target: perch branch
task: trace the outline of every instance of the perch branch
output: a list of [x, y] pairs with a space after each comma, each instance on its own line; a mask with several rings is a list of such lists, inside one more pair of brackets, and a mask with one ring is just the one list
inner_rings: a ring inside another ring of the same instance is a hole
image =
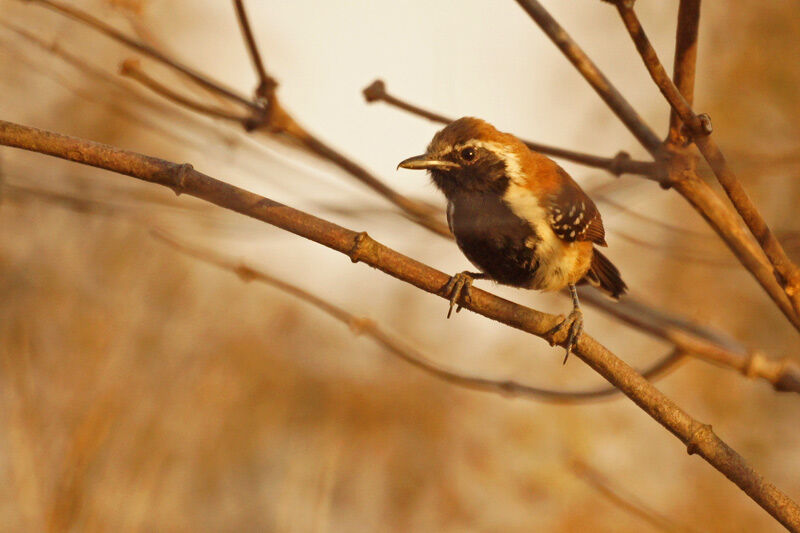
[[780, 243], [768, 226], [742, 185], [729, 166], [724, 156], [711, 135], [711, 122], [707, 115], [697, 115], [693, 110], [691, 105], [668, 76], [632, 7], [632, 2], [618, 1], [616, 5], [622, 19], [651, 76], [674, 111], [686, 126], [686, 130], [709, 165], [739, 214], [763, 250], [774, 270], [774, 275], [790, 300], [795, 314], [800, 316], [800, 269], [789, 259]]
[[578, 45], [537, 0], [515, 0], [569, 60], [604, 101], [636, 138], [653, 156], [657, 157], [661, 150], [661, 141], [655, 133], [645, 122]]
[[[270, 285], [315, 307], [350, 327], [357, 334], [364, 334], [406, 362], [428, 374], [451, 384], [478, 391], [496, 393], [504, 396], [519, 397], [555, 403], [568, 404], [587, 402], [612, 397], [620, 392], [616, 387], [606, 387], [583, 391], [566, 391], [538, 388], [510, 380], [489, 379], [462, 373], [442, 366], [419, 352], [398, 336], [389, 332], [373, 320], [354, 315], [342, 308], [307, 291], [256, 268], [208, 249], [186, 244], [163, 230], [155, 229], [150, 232], [157, 238], [183, 254], [236, 274], [244, 281], [258, 281]], [[675, 349], [642, 372], [643, 377], [652, 380], [667, 373], [685, 358], [685, 354]]]
[[[444, 297], [442, 289], [449, 279], [448, 275], [401, 254], [375, 241], [364, 232], [358, 233], [302, 212], [200, 173], [187, 164], [178, 164], [101, 144], [11, 123], [0, 120], [0, 144], [36, 152], [112, 171], [170, 188], [178, 194], [185, 193], [278, 227], [347, 255], [354, 262], [363, 262], [424, 291]], [[800, 506], [755, 471], [740, 455], [717, 436], [710, 426], [695, 420], [628, 365], [586, 333], [577, 340], [574, 353], [683, 442], [690, 454], [698, 454], [737, 485], [766, 511], [788, 528], [800, 531]], [[567, 332], [553, 330], [562, 318], [524, 307], [476, 288], [471, 291], [471, 299], [461, 302], [463, 306], [479, 314], [563, 346], [566, 342]]]
[[[612, 158], [603, 157], [537, 143], [523, 139], [524, 143], [533, 150], [580, 164], [591, 167], [603, 169], [616, 176], [624, 174], [636, 174], [660, 182], [666, 175], [663, 165], [653, 162], [633, 160], [627, 152], [622, 151]], [[382, 80], [376, 80], [362, 91], [367, 103], [380, 101], [413, 114], [435, 122], [446, 124], [450, 123], [453, 119], [422, 108], [401, 99], [387, 92], [385, 84]]]

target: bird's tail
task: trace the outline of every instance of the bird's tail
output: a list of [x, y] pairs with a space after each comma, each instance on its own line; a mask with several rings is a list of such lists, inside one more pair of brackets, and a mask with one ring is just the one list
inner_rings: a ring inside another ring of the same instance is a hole
[[616, 300], [627, 291], [627, 286], [621, 278], [620, 272], [614, 264], [605, 256], [595, 248], [593, 251], [593, 255], [590, 268], [585, 277], [586, 281], [603, 291], [612, 298]]

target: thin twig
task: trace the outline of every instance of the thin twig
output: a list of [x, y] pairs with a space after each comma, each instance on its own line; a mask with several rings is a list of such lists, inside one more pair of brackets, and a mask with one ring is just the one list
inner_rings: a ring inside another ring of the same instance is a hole
[[259, 79], [259, 83], [255, 91], [256, 98], [266, 101], [270, 98], [278, 84], [267, 72], [253, 34], [244, 5], [242, 0], [234, 0], [234, 5], [241, 30], [244, 36], [248, 51], [250, 57]]
[[653, 156], [658, 157], [661, 150], [661, 141], [656, 134], [645, 122], [578, 45], [537, 0], [515, 0], [537, 24], [576, 68], [604, 101], [636, 138]]
[[[155, 229], [150, 232], [157, 238], [182, 253], [236, 274], [244, 281], [257, 281], [265, 283], [294, 296], [326, 313], [330, 316], [349, 326], [354, 333], [366, 335], [403, 360], [428, 374], [452, 384], [474, 390], [499, 394], [505, 396], [520, 397], [561, 404], [581, 403], [610, 398], [621, 392], [613, 386], [584, 391], [566, 391], [537, 388], [511, 380], [498, 380], [469, 375], [441, 366], [415, 349], [397, 335], [390, 333], [374, 320], [354, 315], [342, 308], [314, 294], [240, 261], [235, 260], [209, 249], [186, 244], [161, 229]], [[642, 373], [642, 377], [653, 380], [666, 374], [685, 358], [685, 354], [673, 349], [667, 356], [661, 358]]]
[[675, 522], [669, 517], [653, 509], [642, 501], [637, 495], [629, 492], [623, 487], [610, 481], [607, 477], [581, 459], [573, 458], [569, 463], [569, 468], [581, 479], [613, 503], [631, 514], [640, 518], [659, 530], [670, 532], [693, 532], [694, 530]]
[[[178, 164], [101, 144], [0, 121], [0, 144], [19, 148], [105, 169], [170, 188], [179, 194], [185, 193], [273, 225], [345, 254], [354, 262], [363, 262], [422, 290], [446, 298], [442, 290], [450, 276], [380, 244], [365, 233], [355, 232], [218, 180], [194, 170], [190, 164]], [[695, 420], [628, 365], [587, 334], [582, 334], [574, 348], [575, 354], [630, 398], [642, 409], [682, 441], [690, 454], [698, 454], [737, 485], [764, 509], [788, 528], [800, 530], [800, 506], [755, 471], [743, 458], [716, 435], [710, 426]], [[468, 301], [461, 302], [464, 307], [484, 316], [530, 333], [561, 346], [566, 344], [568, 332], [553, 330], [562, 318], [524, 307], [474, 287]]]
[[225, 109], [207, 104], [194, 101], [170, 89], [146, 74], [141, 68], [138, 60], [134, 59], [127, 59], [120, 66], [119, 73], [136, 81], [164, 98], [198, 113], [242, 124], [248, 121], [250, 117], [243, 115], [237, 115], [232, 113]]
[[612, 302], [595, 291], [580, 289], [581, 300], [638, 329], [671, 343], [677, 350], [725, 368], [733, 369], [748, 378], [766, 380], [777, 392], [791, 392], [800, 393], [800, 364], [797, 359], [788, 357], [777, 360], [765, 356], [761, 351], [749, 349], [736, 341], [717, 332], [691, 322], [680, 316], [652, 308], [630, 296], [619, 302]]
[[111, 38], [180, 72], [198, 84], [246, 107], [258, 112], [261, 108], [255, 103], [231, 89], [172, 58], [141, 41], [129, 37], [107, 24], [87, 13], [57, 0], [26, 0], [26, 1], [38, 3], [64, 15], [68, 16], [106, 35]]
[[[627, 152], [621, 151], [614, 157], [608, 158], [550, 146], [521, 139], [530, 148], [535, 151], [591, 167], [604, 169], [616, 176], [624, 174], [636, 174], [661, 183], [666, 176], [665, 168], [660, 163], [644, 161], [633, 160]], [[422, 108], [399, 98], [387, 92], [385, 84], [382, 80], [376, 80], [362, 91], [365, 99], [369, 103], [380, 101], [435, 122], [446, 124], [451, 123], [453, 119]]]
[[711, 122], [707, 115], [697, 115], [689, 103], [669, 77], [644, 31], [638, 18], [632, 7], [632, 2], [617, 1], [616, 5], [622, 19], [651, 76], [674, 111], [686, 126], [686, 130], [709, 165], [739, 214], [763, 250], [774, 270], [775, 276], [790, 300], [795, 314], [800, 316], [800, 268], [789, 259], [780, 243], [770, 229], [738, 179], [728, 165], [724, 156], [711, 135]]
[[[701, 0], [681, 0], [679, 8], [676, 35], [676, 45], [673, 72], [674, 83], [689, 105], [693, 103], [695, 77], [696, 69], [697, 46]], [[674, 147], [684, 145], [689, 141], [681, 131], [682, 122], [674, 109], [670, 111], [670, 124], [667, 142]]]

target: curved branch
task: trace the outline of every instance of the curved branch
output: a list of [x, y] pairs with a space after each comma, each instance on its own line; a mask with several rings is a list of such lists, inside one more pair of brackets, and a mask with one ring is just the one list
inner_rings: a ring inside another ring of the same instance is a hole
[[[37, 152], [112, 171], [173, 189], [178, 194], [185, 193], [278, 227], [347, 255], [354, 262], [363, 262], [424, 291], [444, 297], [442, 290], [450, 277], [377, 242], [364, 233], [355, 232], [200, 173], [187, 164], [178, 164], [101, 144], [0, 121], [0, 144]], [[740, 456], [714, 433], [711, 427], [694, 419], [628, 365], [590, 336], [583, 334], [574, 347], [575, 354], [620, 390], [648, 414], [682, 441], [690, 454], [698, 454], [737, 485], [765, 510], [787, 527], [800, 530], [800, 507], [785, 494], [767, 481]], [[563, 346], [568, 332], [553, 330], [562, 318], [522, 306], [475, 288], [469, 301], [461, 302], [462, 306], [489, 318]]]

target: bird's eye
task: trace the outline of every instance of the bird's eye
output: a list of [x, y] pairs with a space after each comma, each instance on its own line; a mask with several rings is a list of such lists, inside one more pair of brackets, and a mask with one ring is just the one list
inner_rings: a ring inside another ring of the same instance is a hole
[[464, 148], [461, 152], [461, 156], [464, 160], [469, 161], [473, 160], [476, 154], [474, 148], [470, 147], [466, 147], [468, 148]]

